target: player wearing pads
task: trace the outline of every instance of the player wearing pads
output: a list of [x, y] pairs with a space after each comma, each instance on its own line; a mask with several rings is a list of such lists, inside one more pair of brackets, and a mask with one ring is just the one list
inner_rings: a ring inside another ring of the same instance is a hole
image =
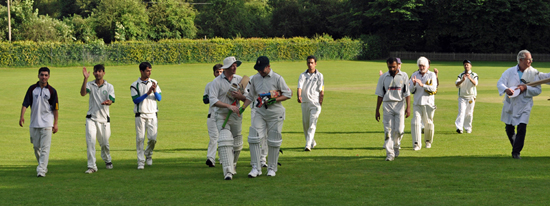
[[105, 68], [103, 64], [94, 65], [93, 74], [96, 79], [93, 81], [87, 82], [88, 78], [90, 74], [84, 66], [83, 73], [84, 78], [80, 93], [82, 97], [89, 93], [89, 109], [86, 116], [86, 134], [88, 169], [84, 172], [88, 174], [96, 172], [98, 169], [96, 163], [95, 153], [96, 137], [101, 147], [101, 156], [106, 165], [106, 169], [113, 169], [109, 146], [109, 139], [111, 134], [110, 127], [110, 123], [109, 108], [111, 104], [115, 102], [115, 98], [114, 87], [102, 78], [105, 76]]
[[[138, 165], [138, 169], [143, 169], [146, 162], [148, 166], [153, 164], [152, 159], [153, 151], [157, 141], [157, 135], [158, 123], [157, 114], [158, 110], [157, 101], [161, 101], [161, 89], [156, 80], [150, 78], [152, 71], [152, 67], [150, 63], [146, 62], [142, 62], [139, 66], [141, 77], [130, 85], [130, 89], [134, 105], [136, 137], [136, 142]], [[144, 150], [145, 133], [147, 133], [148, 140], [146, 149]]]
[[253, 107], [256, 106], [256, 112], [249, 131], [249, 135], [248, 139], [251, 156], [252, 171], [247, 175], [252, 178], [262, 174], [260, 164], [260, 140], [267, 132], [268, 155], [268, 176], [275, 176], [277, 171], [277, 167], [279, 152], [282, 142], [282, 133], [283, 122], [285, 118], [285, 109], [281, 102], [291, 98], [292, 92], [281, 75], [275, 73], [270, 67], [269, 60], [266, 56], [262, 56], [257, 59], [254, 69], [258, 71], [254, 78], [250, 81], [250, 90], [243, 106], [243, 110], [249, 105], [254, 102]]
[[[207, 123], [208, 133], [210, 138], [208, 147], [207, 152], [207, 157], [206, 164], [210, 167], [215, 167], [215, 160], [217, 148], [218, 134], [218, 130], [216, 124], [215, 114], [217, 107], [210, 106], [209, 101], [209, 89], [213, 81], [206, 85], [203, 97], [203, 103], [209, 105], [209, 111], [207, 117]], [[213, 73], [215, 77], [216, 77], [223, 73], [222, 64], [216, 64], [213, 68]]]
[[45, 177], [48, 170], [47, 168], [48, 164], [52, 132], [55, 133], [58, 131], [58, 110], [59, 108], [57, 91], [49, 85], [48, 81], [50, 76], [50, 70], [46, 67], [39, 68], [38, 75], [39, 81], [35, 84], [31, 85], [27, 91], [22, 106], [19, 124], [22, 128], [25, 120], [24, 116], [26, 109], [31, 106], [30, 124], [29, 128], [30, 132], [30, 140], [33, 145], [35, 157], [38, 163], [37, 170], [37, 177]]
[[[264, 134], [261, 139], [260, 142], [260, 163], [261, 167], [266, 167], [267, 169], [267, 160], [266, 158], [268, 153], [267, 138], [267, 134]], [[253, 125], [253, 122], [257, 107], [251, 107], [250, 112], [251, 110], [251, 125]], [[250, 89], [250, 84], [248, 84], [246, 89], [249, 93]], [[260, 76], [258, 75], [254, 75], [250, 77], [250, 81], [256, 76]]]
[[457, 133], [462, 134], [464, 129], [465, 132], [470, 133], [472, 132], [472, 128], [473, 114], [477, 92], [476, 87], [478, 83], [478, 75], [470, 70], [472, 66], [469, 60], [463, 60], [464, 72], [460, 73], [455, 83], [456, 87], [459, 89], [458, 94], [458, 114], [455, 123]]
[[383, 105], [383, 119], [385, 138], [385, 146], [387, 154], [386, 161], [392, 161], [399, 156], [400, 140], [404, 132], [404, 120], [410, 116], [410, 93], [408, 83], [408, 75], [404, 72], [399, 70], [396, 58], [391, 57], [387, 59], [388, 72], [384, 73], [379, 79], [375, 93], [378, 97], [377, 100], [375, 120], [380, 121], [380, 106]]
[[433, 143], [434, 131], [434, 126], [433, 119], [436, 108], [434, 95], [437, 90], [438, 83], [435, 73], [429, 71], [429, 60], [425, 57], [420, 57], [417, 62], [419, 69], [412, 74], [409, 83], [410, 92], [414, 94], [413, 113], [413, 118], [411, 122], [411, 132], [414, 151], [420, 150], [422, 146], [421, 137], [421, 132], [422, 122], [425, 122], [425, 133], [424, 133], [426, 144], [426, 148], [431, 148], [431, 144]]
[[324, 77], [316, 68], [316, 62], [317, 60], [315, 56], [308, 56], [306, 60], [308, 68], [305, 72], [301, 73], [299, 77], [297, 91], [298, 103], [301, 103], [302, 111], [302, 116], [303, 130], [306, 140], [305, 151], [309, 151], [316, 146], [316, 142], [314, 138], [318, 118], [321, 112], [321, 108], [324, 96]]
[[[235, 74], [238, 66], [240, 66], [242, 62], [237, 60], [233, 55], [224, 59], [222, 68], [224, 72], [213, 80], [209, 89], [209, 102], [211, 107], [218, 107], [215, 113], [217, 128], [219, 132], [218, 143], [218, 153], [223, 169], [223, 173], [225, 180], [231, 180], [236, 172], [236, 167], [239, 156], [243, 146], [243, 142], [241, 133], [242, 127], [242, 118], [239, 109], [240, 101], [245, 101], [245, 96], [239, 92], [239, 83], [243, 80], [241, 76]], [[230, 110], [232, 111], [226, 124], [225, 127], [222, 127], [226, 118], [228, 115]], [[247, 92], [243, 88], [245, 95]]]

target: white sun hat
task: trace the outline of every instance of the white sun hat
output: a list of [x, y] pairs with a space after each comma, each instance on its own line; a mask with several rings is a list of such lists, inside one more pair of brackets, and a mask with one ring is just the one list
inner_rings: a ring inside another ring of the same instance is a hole
[[230, 68], [233, 63], [237, 63], [237, 67], [239, 67], [240, 66], [242, 62], [238, 60], [233, 56], [230, 56], [226, 58], [223, 61], [223, 66], [220, 68], [225, 69]]

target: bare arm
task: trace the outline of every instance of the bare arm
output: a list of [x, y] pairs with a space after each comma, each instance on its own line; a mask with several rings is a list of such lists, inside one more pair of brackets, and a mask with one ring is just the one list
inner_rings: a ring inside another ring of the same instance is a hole
[[88, 72], [87, 71], [85, 67], [83, 67], [83, 74], [84, 78], [82, 86], [80, 92], [81, 96], [85, 96], [87, 92], [86, 91], [86, 86], [87, 80], [89, 77], [90, 73]]
[[379, 96], [378, 96], [377, 100], [376, 111], [375, 118], [377, 121], [378, 123], [380, 119], [380, 111], [379, 113], [380, 107], [382, 103], [383, 98]]
[[324, 90], [322, 90], [319, 94], [319, 101], [320, 105], [322, 105], [324, 97]]
[[302, 103], [302, 97], [301, 96], [302, 90], [303, 89], [299, 88], [297, 90], [297, 99], [298, 103]]
[[53, 110], [54, 118], [54, 124], [52, 130], [53, 133], [55, 134], [58, 130], [58, 110]]
[[23, 106], [22, 105], [21, 112], [19, 123], [19, 124], [22, 128], [25, 120], [24, 119], [24, 115], [26, 111], [27, 107]]
[[407, 119], [410, 115], [410, 96], [407, 96], [406, 99], [406, 109], [405, 114]]

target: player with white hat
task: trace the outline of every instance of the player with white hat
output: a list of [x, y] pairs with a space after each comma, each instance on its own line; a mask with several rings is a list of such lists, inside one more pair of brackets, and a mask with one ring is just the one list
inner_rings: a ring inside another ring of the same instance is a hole
[[433, 142], [434, 132], [434, 126], [433, 119], [436, 108], [434, 95], [437, 90], [438, 83], [436, 73], [429, 71], [430, 64], [428, 59], [425, 57], [420, 57], [417, 62], [419, 69], [412, 74], [409, 82], [409, 86], [411, 94], [414, 94], [413, 113], [413, 117], [411, 123], [411, 132], [414, 151], [420, 150], [422, 146], [421, 137], [421, 132], [422, 122], [425, 122], [425, 130], [424, 137], [425, 135], [426, 148], [430, 148]]

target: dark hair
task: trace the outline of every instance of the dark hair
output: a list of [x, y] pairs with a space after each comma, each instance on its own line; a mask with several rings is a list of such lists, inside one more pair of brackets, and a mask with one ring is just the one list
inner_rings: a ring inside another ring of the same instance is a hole
[[105, 72], [105, 68], [103, 64], [98, 64], [94, 66], [94, 71], [101, 71]]
[[140, 63], [139, 67], [140, 71], [144, 71], [148, 68], [152, 68], [151, 64], [148, 62], [143, 62], [141, 63]]
[[309, 59], [314, 59], [315, 62], [317, 62], [317, 58], [315, 56], [311, 55], [307, 57], [306, 61], [309, 61]]
[[50, 73], [50, 69], [47, 67], [41, 67], [38, 72], [39, 76], [40, 74], [40, 73], [44, 71], [48, 72], [48, 76]]
[[392, 64], [390, 63], [396, 62], [397, 64], [397, 59], [394, 57], [389, 57], [386, 61], [387, 64]]
[[214, 64], [213, 71], [215, 72], [220, 69], [222, 69], [220, 68], [224, 65], [220, 64], [216, 64], [215, 66]]

